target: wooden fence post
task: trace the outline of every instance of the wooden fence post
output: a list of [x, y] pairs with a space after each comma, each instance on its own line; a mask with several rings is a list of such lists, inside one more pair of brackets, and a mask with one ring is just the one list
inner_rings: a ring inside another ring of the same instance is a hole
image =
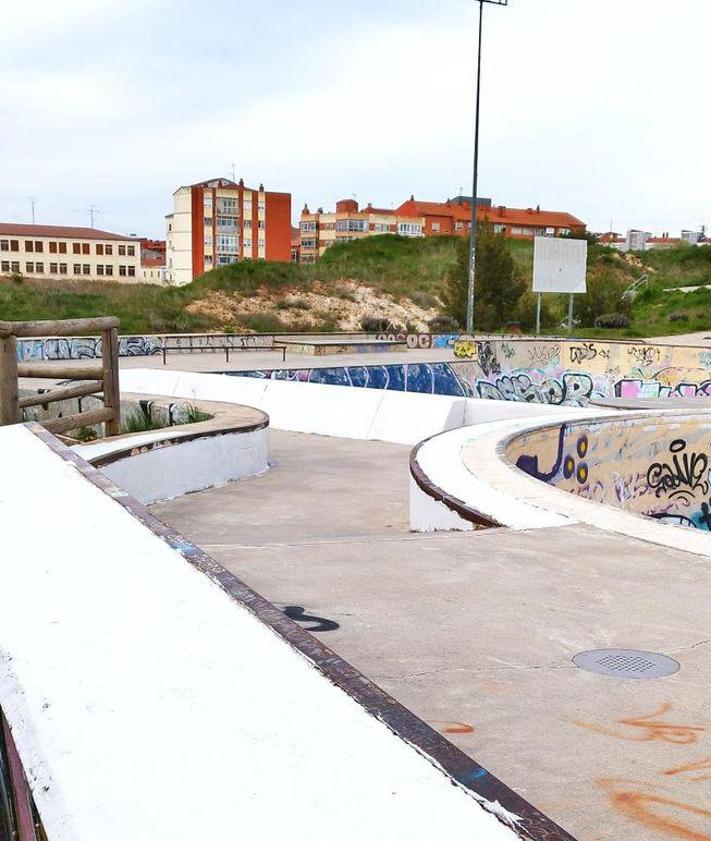
[[105, 407], [114, 410], [114, 419], [106, 422], [105, 427], [107, 436], [119, 435], [121, 431], [121, 414], [119, 376], [119, 350], [118, 331], [116, 327], [103, 331], [102, 337], [103, 394]]
[[16, 424], [22, 420], [18, 402], [17, 343], [14, 335], [0, 337], [0, 425]]

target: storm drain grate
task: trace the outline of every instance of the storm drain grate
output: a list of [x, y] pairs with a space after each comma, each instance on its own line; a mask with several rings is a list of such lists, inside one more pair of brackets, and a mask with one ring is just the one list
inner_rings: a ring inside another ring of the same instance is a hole
[[651, 679], [669, 676], [677, 672], [680, 668], [680, 664], [672, 658], [661, 654], [643, 651], [619, 649], [603, 649], [583, 652], [572, 658], [575, 665], [582, 669], [595, 673], [619, 678], [632, 679]]

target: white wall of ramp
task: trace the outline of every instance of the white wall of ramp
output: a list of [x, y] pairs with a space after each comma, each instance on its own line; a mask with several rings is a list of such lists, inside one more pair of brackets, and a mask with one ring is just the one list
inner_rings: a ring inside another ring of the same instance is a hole
[[161, 395], [185, 399], [233, 402], [261, 409], [270, 416], [270, 426], [276, 429], [366, 440], [373, 439], [413, 445], [433, 435], [468, 424], [539, 415], [551, 407], [510, 401], [484, 400], [436, 395], [232, 376], [146, 369], [127, 369], [121, 371], [121, 389], [126, 393]]
[[184, 557], [24, 425], [0, 428], [0, 460], [4, 466], [0, 494], [4, 549], [0, 559], [0, 703], [8, 719], [50, 841], [190, 841], [223, 838], [355, 841], [365, 838], [410, 841], [455, 838], [465, 841], [511, 841], [519, 835], [483, 808], [475, 798], [323, 676], [305, 657], [195, 568]]

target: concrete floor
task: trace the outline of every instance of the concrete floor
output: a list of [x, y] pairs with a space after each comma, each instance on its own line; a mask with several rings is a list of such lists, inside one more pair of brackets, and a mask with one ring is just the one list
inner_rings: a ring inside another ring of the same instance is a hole
[[[277, 605], [301, 608], [314, 619], [300, 620], [340, 654], [582, 841], [656, 841], [667, 838], [711, 841], [711, 607], [711, 568], [698, 558], [585, 527], [571, 527], [515, 533], [500, 529], [468, 534], [413, 535], [408, 530], [408, 448], [379, 442], [359, 442], [271, 431], [272, 469], [267, 475], [154, 505], [151, 509]], [[657, 680], [621, 680], [581, 671], [570, 660], [579, 651], [605, 647], [635, 648], [672, 654], [682, 665], [676, 676]]]

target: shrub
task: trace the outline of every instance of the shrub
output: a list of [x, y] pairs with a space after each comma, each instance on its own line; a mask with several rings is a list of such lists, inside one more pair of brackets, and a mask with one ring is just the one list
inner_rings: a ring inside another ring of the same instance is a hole
[[393, 331], [395, 330], [390, 320], [386, 318], [368, 316], [361, 319], [361, 329], [366, 333], [383, 333]]
[[619, 313], [612, 313], [599, 316], [595, 321], [595, 327], [599, 328], [614, 329], [625, 328], [629, 326], [630, 322], [629, 318], [625, 314]]
[[668, 321], [673, 322], [689, 322], [689, 315], [684, 312], [676, 311], [668, 314]]
[[435, 317], [428, 322], [428, 327], [432, 333], [454, 333], [458, 332], [458, 325], [455, 319], [450, 316], [443, 315]]

